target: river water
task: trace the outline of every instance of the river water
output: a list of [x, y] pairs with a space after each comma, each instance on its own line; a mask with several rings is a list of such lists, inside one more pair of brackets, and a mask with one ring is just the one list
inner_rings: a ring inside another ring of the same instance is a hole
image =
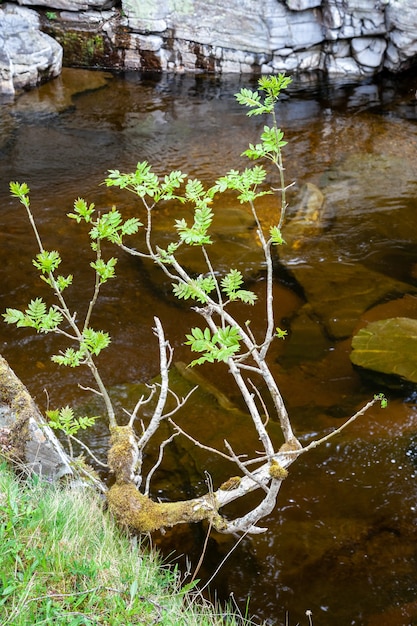
[[[383, 387], [362, 378], [349, 362], [351, 336], [365, 321], [400, 315], [417, 318], [417, 163], [417, 76], [412, 74], [358, 85], [294, 85], [280, 105], [278, 118], [288, 142], [285, 152], [287, 182], [296, 181], [290, 196], [296, 206], [298, 189], [309, 182], [324, 194], [324, 212], [317, 233], [300, 232], [292, 256], [277, 264], [275, 291], [277, 320], [290, 334], [272, 353], [272, 368], [277, 376], [296, 431], [304, 443], [329, 433]], [[37, 251], [22, 208], [8, 195], [9, 180], [27, 181], [31, 191], [32, 208], [47, 249], [58, 248], [65, 261], [65, 273], [74, 273], [76, 286], [68, 296], [75, 311], [85, 311], [91, 292], [90, 256], [84, 232], [65, 217], [79, 195], [105, 209], [115, 203], [128, 215], [135, 215], [134, 198], [100, 187], [108, 169], [133, 171], [137, 162], [147, 158], [158, 174], [179, 168], [209, 185], [228, 170], [246, 165], [239, 155], [256, 136], [265, 121], [247, 117], [232, 95], [243, 86], [253, 88], [257, 84], [247, 77], [170, 76], [146, 77], [66, 69], [61, 77], [2, 106], [0, 112], [0, 308], [25, 307], [33, 296], [48, 296], [30, 262]], [[296, 461], [283, 485], [276, 510], [265, 522], [269, 529], [264, 535], [243, 539], [211, 584], [211, 597], [233, 598], [243, 611], [248, 597], [250, 614], [272, 626], [309, 624], [305, 612], [311, 609], [315, 626], [375, 625], [400, 626], [417, 623], [417, 563], [416, 500], [417, 418], [414, 391], [387, 391], [389, 406], [383, 411], [376, 408], [340, 436]], [[191, 361], [183, 336], [196, 321], [195, 314], [174, 302], [167, 285], [157, 279], [150, 268], [120, 254], [118, 266], [119, 279], [106, 286], [93, 324], [110, 332], [113, 344], [100, 360], [103, 376], [119, 404], [128, 407], [141, 385], [158, 375], [157, 347], [151, 329], [155, 311], [162, 320], [178, 361]], [[57, 339], [0, 325], [0, 351], [42, 407], [85, 403], [77, 370], [60, 370], [49, 359], [62, 346]], [[221, 478], [222, 465], [178, 443], [155, 487], [155, 495], [181, 497], [203, 492], [206, 469], [216, 485]], [[216, 404], [207, 385], [186, 410], [183, 422], [215, 445], [225, 439], [251, 445], [251, 436]], [[263, 280], [253, 247], [244, 222], [238, 233], [224, 223], [218, 263], [228, 265], [230, 242], [239, 243], [233, 263], [250, 266], [248, 278], [261, 297]], [[184, 554], [197, 563], [207, 529], [199, 526], [173, 530], [157, 542], [172, 561]], [[200, 577], [203, 584], [234, 545], [236, 539], [212, 535]], [[222, 371], [205, 368], [201, 372], [215, 388], [239, 407], [240, 399]], [[107, 441], [106, 429], [99, 426], [90, 435], [90, 442], [104, 458]], [[225, 208], [242, 220], [241, 207], [231, 198]], [[267, 202], [261, 207], [266, 220], [274, 210]]]

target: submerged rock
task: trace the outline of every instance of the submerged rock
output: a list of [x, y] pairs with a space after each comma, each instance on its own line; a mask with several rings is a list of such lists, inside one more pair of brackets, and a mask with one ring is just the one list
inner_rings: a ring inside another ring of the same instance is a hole
[[[396, 317], [372, 322], [360, 330], [352, 339], [352, 352], [350, 356], [352, 363], [362, 369], [384, 375], [384, 379], [387, 386], [393, 386], [397, 388], [405, 383], [417, 384], [417, 320], [404, 317]], [[383, 377], [379, 376], [378, 381]]]

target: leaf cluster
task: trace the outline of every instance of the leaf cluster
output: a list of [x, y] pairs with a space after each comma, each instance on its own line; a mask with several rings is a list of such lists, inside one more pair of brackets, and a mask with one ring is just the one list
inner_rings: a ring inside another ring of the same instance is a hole
[[185, 344], [191, 346], [191, 351], [203, 353], [201, 357], [191, 362], [190, 366], [200, 365], [206, 362], [213, 363], [223, 361], [225, 362], [239, 351], [241, 338], [239, 330], [236, 326], [228, 326], [220, 328], [212, 335], [209, 328], [205, 328], [204, 331], [198, 327], [191, 329], [191, 334], [186, 335], [187, 340]]
[[221, 281], [221, 286], [224, 292], [230, 301], [234, 301], [239, 300], [247, 304], [253, 305], [258, 297], [252, 291], [246, 290], [240, 288], [243, 283], [243, 277], [241, 272], [236, 269], [232, 269]]
[[68, 348], [61, 355], [52, 355], [52, 361], [60, 365], [63, 365], [71, 367], [77, 367], [85, 363], [88, 355], [98, 356], [102, 350], [106, 348], [110, 343], [110, 337], [108, 333], [101, 331], [96, 331], [91, 328], [87, 328], [83, 330], [82, 337], [80, 341], [78, 349]]
[[6, 323], [11, 324], [16, 324], [17, 327], [24, 327], [33, 328], [38, 332], [43, 332], [45, 333], [55, 331], [59, 326], [63, 320], [63, 316], [56, 306], [52, 306], [48, 309], [42, 298], [34, 298], [29, 304], [27, 308], [24, 312], [13, 308], [7, 308], [6, 313], [2, 314]]
[[210, 207], [206, 203], [202, 203], [201, 207], [197, 207], [194, 213], [194, 223], [190, 228], [185, 219], [175, 220], [175, 227], [179, 234], [181, 241], [191, 246], [212, 244], [212, 241], [208, 232], [213, 220], [213, 213]]
[[176, 199], [183, 200], [176, 192], [184, 182], [186, 175], [178, 170], [173, 171], [167, 174], [161, 181], [155, 173], [151, 171], [151, 167], [146, 161], [138, 162], [135, 172], [126, 174], [122, 173], [118, 170], [109, 170], [109, 176], [105, 179], [105, 183], [108, 187], [112, 186], [116, 186], [122, 189], [126, 189], [134, 193], [141, 198], [149, 197], [156, 203], [163, 199], [166, 200]]
[[76, 417], [72, 408], [67, 405], [66, 406], [56, 410], [50, 410], [46, 411], [50, 426], [54, 429], [62, 431], [66, 436], [76, 435], [79, 430], [85, 430], [93, 425], [98, 418], [97, 416], [88, 417], [90, 416]]
[[280, 74], [276, 76], [265, 76], [258, 80], [259, 91], [254, 91], [243, 88], [239, 93], [235, 94], [237, 101], [250, 109], [247, 113], [248, 116], [267, 114], [273, 114], [274, 124], [271, 126], [265, 125], [260, 138], [261, 142], [254, 144], [249, 144], [249, 148], [241, 154], [252, 160], [256, 160], [260, 158], [264, 158], [275, 163], [279, 162], [281, 149], [288, 143], [283, 139], [284, 135], [281, 129], [276, 126], [275, 119], [275, 106], [281, 94], [282, 90], [287, 88], [291, 81], [290, 77], [285, 76], [285, 74]]
[[208, 297], [211, 292], [215, 290], [216, 286], [216, 280], [210, 275], [208, 276], [200, 276], [194, 279], [191, 279], [187, 282], [173, 283], [173, 294], [179, 299], [192, 299], [201, 303], [204, 304], [208, 302]]
[[73, 276], [69, 275], [65, 277], [61, 275], [55, 276], [53, 275], [55, 271], [59, 266], [61, 262], [61, 257], [57, 251], [50, 251], [42, 250], [42, 252], [38, 253], [36, 257], [32, 262], [36, 269], [40, 271], [42, 280], [44, 280], [51, 288], [56, 288], [61, 292], [70, 285], [72, 284]]
[[260, 78], [258, 82], [259, 88], [265, 95], [263, 101], [261, 94], [257, 91], [253, 91], [249, 89], [242, 88], [240, 92], [234, 95], [241, 105], [251, 108], [247, 113], [248, 116], [267, 114], [273, 112], [275, 105], [282, 91], [288, 87], [291, 82], [291, 78], [282, 73], [281, 74], [270, 76], [264, 76]]
[[228, 189], [238, 191], [238, 199], [241, 204], [249, 202], [253, 202], [256, 198], [266, 195], [272, 194], [272, 190], [263, 190], [259, 191], [258, 189], [265, 181], [267, 174], [266, 170], [260, 164], [251, 168], [247, 168], [241, 172], [237, 170], [232, 169], [224, 176], [219, 178], [212, 189], [223, 194]]

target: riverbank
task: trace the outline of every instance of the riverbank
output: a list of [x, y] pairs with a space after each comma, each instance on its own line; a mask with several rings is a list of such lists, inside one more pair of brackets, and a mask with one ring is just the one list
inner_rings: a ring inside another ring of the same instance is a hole
[[416, 0], [374, 2], [370, 0], [264, 0], [256, 3], [237, 0], [192, 0], [173, 2], [138, 2], [131, 0], [48, 0], [19, 0], [19, 3], [7, 2], [0, 5], [0, 96], [13, 98], [16, 92], [33, 87], [59, 75], [61, 66], [146, 72], [274, 74], [280, 72], [303, 74], [307, 82], [316, 82], [322, 79], [359, 81], [377, 76], [383, 69], [396, 73], [415, 66], [417, 46]]
[[118, 625], [122, 626], [159, 624], [163, 626], [242, 626], [250, 623], [241, 616], [206, 603], [195, 589], [190, 590], [190, 577], [183, 580], [177, 571], [164, 566], [158, 554], [151, 549], [145, 548], [140, 539], [132, 538], [120, 531], [104, 509], [104, 504], [98, 495], [92, 491], [48, 484], [36, 478], [20, 481], [3, 462], [0, 466], [0, 543], [2, 547], [0, 555], [0, 621], [2, 625], [19, 626], [53, 624], [73, 626]]

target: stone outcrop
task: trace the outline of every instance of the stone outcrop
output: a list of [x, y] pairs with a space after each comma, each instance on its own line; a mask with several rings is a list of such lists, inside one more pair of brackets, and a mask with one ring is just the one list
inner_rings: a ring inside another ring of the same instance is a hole
[[[384, 68], [396, 72], [407, 68], [417, 60], [417, 0], [209, 0], [122, 0], [121, 8], [115, 8], [115, 0], [19, 0], [19, 4], [36, 6], [36, 11], [10, 4], [0, 5], [0, 59], [0, 78], [3, 92], [22, 85], [25, 74], [12, 55], [20, 45], [23, 51], [28, 40], [27, 33], [34, 38], [37, 16], [41, 18], [42, 29], [63, 46], [65, 64], [87, 67], [102, 67], [132, 70], [238, 72], [273, 73], [277, 72], [319, 72], [332, 78], [359, 78], [373, 76]], [[13, 14], [30, 25], [25, 28], [10, 30], [6, 24]], [[45, 69], [26, 73], [29, 86], [38, 78], [45, 78]], [[52, 77], [57, 70], [59, 54], [54, 49], [55, 61], [50, 61], [52, 69], [47, 71]], [[45, 47], [47, 40], [41, 34]]]

